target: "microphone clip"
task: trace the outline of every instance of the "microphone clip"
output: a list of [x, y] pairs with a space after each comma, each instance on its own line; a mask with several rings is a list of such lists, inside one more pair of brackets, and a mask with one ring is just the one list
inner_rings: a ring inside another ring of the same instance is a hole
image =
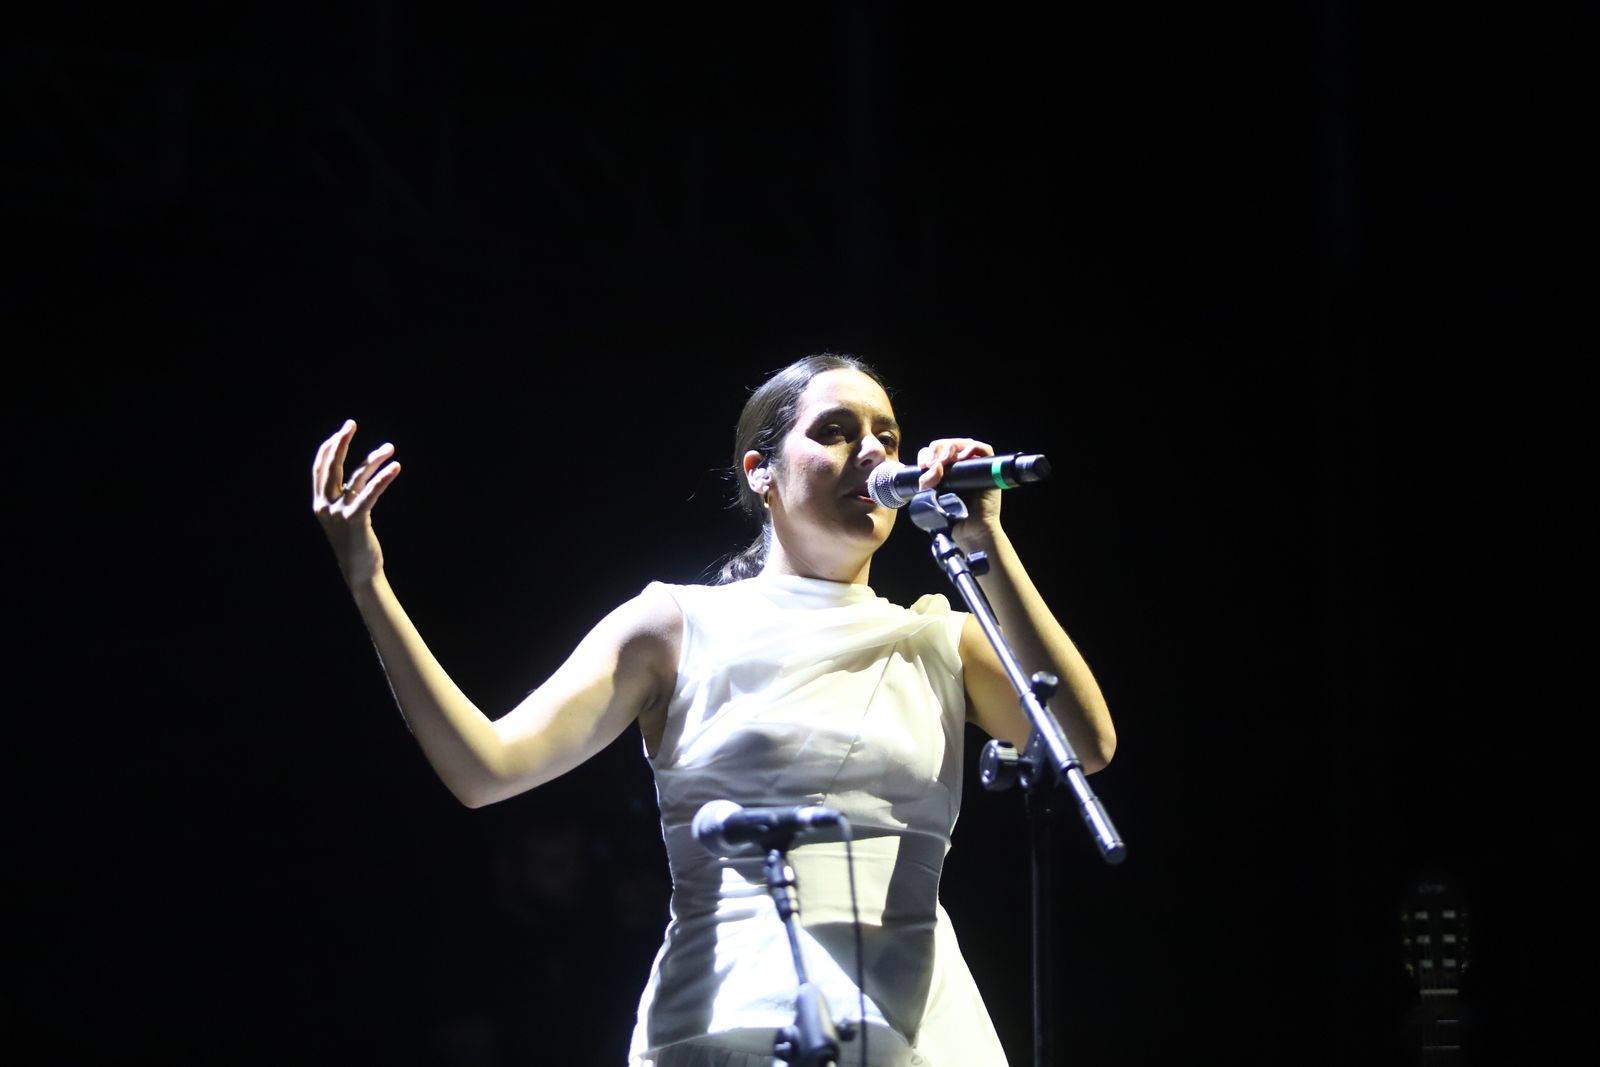
[[935, 489], [921, 490], [912, 497], [908, 509], [913, 523], [920, 529], [933, 536], [932, 550], [936, 562], [951, 575], [952, 582], [956, 573], [969, 572], [975, 576], [982, 576], [989, 571], [989, 561], [986, 553], [981, 551], [964, 553], [949, 535], [956, 524], [967, 519], [969, 515], [966, 503], [955, 493], [938, 494]]

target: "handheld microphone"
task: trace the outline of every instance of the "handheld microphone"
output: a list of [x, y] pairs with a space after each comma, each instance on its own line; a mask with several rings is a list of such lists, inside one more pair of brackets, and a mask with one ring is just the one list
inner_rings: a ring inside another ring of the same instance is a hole
[[782, 808], [744, 808], [730, 800], [713, 800], [702, 806], [692, 820], [692, 834], [712, 855], [725, 856], [787, 848], [794, 838], [815, 827], [840, 825], [845, 819], [837, 810], [822, 806], [805, 806]]
[[[1046, 457], [1038, 454], [1008, 454], [967, 459], [947, 465], [937, 488], [946, 492], [967, 489], [1004, 489], [1042, 480], [1050, 475], [1050, 466]], [[866, 483], [866, 492], [876, 503], [889, 508], [899, 508], [908, 504], [917, 492], [922, 468], [886, 460], [873, 469]]]

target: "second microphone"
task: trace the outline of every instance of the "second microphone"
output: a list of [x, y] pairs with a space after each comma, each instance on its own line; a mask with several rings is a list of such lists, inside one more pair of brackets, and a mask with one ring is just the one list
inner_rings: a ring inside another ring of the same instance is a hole
[[768, 851], [774, 848], [786, 849], [796, 837], [817, 827], [842, 825], [845, 820], [840, 811], [822, 806], [805, 806], [781, 808], [745, 808], [729, 800], [713, 800], [703, 805], [692, 820], [692, 835], [713, 855], [726, 856]]

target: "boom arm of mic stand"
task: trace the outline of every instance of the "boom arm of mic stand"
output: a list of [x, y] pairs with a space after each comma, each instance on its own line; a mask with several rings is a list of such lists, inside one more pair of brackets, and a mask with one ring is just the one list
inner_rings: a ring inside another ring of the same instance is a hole
[[1043, 702], [1053, 694], [1059, 680], [1042, 672], [1030, 678], [1021, 667], [1005, 639], [993, 610], [975, 577], [987, 570], [988, 560], [980, 553], [974, 553], [970, 560], [949, 534], [954, 524], [967, 518], [966, 506], [956, 494], [939, 495], [932, 489], [916, 493], [908, 507], [914, 524], [932, 536], [934, 558], [954, 584], [996, 652], [1034, 729], [1029, 751], [1050, 766], [1030, 769], [1023, 784], [1031, 788], [1040, 779], [1066, 782], [1074, 794], [1081, 815], [1090, 830], [1103, 858], [1110, 864], [1120, 863], [1126, 856], [1126, 846], [1088, 782], [1081, 763], [1058, 720]]
[[[1041, 672], [1028, 679], [1005, 640], [991, 606], [975, 579], [989, 567], [983, 553], [965, 554], [949, 535], [954, 524], [967, 518], [967, 509], [958, 496], [925, 490], [915, 495], [909, 505], [913, 522], [932, 536], [934, 558], [960, 592], [997, 654], [1033, 727], [1026, 752], [1019, 762], [1010, 746], [991, 742], [985, 753], [984, 785], [1000, 789], [1020, 779], [1025, 789], [1031, 832], [1032, 871], [1034, 1067], [1053, 1067], [1057, 1042], [1054, 985], [1054, 909], [1057, 903], [1053, 886], [1052, 835], [1054, 790], [1063, 780], [1074, 790], [1080, 813], [1090, 829], [1105, 861], [1115, 864], [1125, 859], [1126, 847], [1088, 784], [1081, 764], [1058, 721], [1044, 704], [1060, 683], [1054, 676]], [[991, 753], [1009, 758], [990, 760]]]

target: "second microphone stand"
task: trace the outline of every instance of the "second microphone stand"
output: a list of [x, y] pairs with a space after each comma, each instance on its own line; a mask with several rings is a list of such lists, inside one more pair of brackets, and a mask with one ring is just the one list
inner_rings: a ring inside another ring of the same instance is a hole
[[916, 493], [908, 507], [914, 525], [931, 535], [934, 558], [956, 587], [997, 654], [1032, 726], [1029, 742], [1020, 758], [1011, 744], [993, 740], [986, 745], [980, 767], [980, 780], [986, 789], [1001, 790], [1020, 784], [1025, 792], [1032, 848], [1033, 992], [1035, 1067], [1052, 1067], [1055, 1048], [1053, 998], [1054, 960], [1053, 917], [1049, 907], [1054, 901], [1051, 827], [1057, 789], [1069, 787], [1105, 861], [1116, 865], [1126, 857], [1126, 847], [1088, 783], [1082, 765], [1058, 720], [1045, 704], [1059, 687], [1059, 679], [1044, 671], [1026, 675], [1006, 641], [994, 612], [976, 579], [989, 568], [984, 552], [965, 553], [950, 536], [955, 524], [969, 517], [964, 501], [954, 494], [939, 495], [931, 489]]
[[787, 862], [784, 848], [773, 847], [768, 850], [765, 865], [766, 879], [780, 918], [785, 925], [799, 984], [796, 1000], [795, 1024], [778, 1032], [774, 1048], [775, 1056], [793, 1067], [836, 1067], [841, 1040], [849, 1040], [854, 1034], [848, 1023], [835, 1028], [827, 1001], [818, 987], [809, 981], [803, 958], [799, 936], [799, 906], [795, 892], [796, 881], [793, 869]]

